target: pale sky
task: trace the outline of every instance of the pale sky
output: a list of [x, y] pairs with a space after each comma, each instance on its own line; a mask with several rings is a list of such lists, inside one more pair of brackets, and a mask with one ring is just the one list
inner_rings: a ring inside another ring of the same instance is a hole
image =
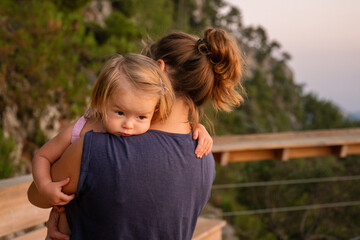
[[289, 53], [292, 58], [288, 63], [294, 72], [295, 83], [305, 84], [305, 92], [313, 92], [321, 99], [329, 100], [347, 112], [360, 112], [360, 0], [304, 0], [300, 1], [290, 0], [226, 0], [241, 10], [244, 25], [261, 26], [265, 29], [270, 40], [275, 40], [281, 44], [281, 50]]

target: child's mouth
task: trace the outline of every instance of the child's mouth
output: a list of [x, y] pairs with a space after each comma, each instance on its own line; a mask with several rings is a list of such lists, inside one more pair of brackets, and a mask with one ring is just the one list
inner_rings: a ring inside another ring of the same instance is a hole
[[130, 136], [130, 134], [123, 133], [119, 133], [120, 136]]

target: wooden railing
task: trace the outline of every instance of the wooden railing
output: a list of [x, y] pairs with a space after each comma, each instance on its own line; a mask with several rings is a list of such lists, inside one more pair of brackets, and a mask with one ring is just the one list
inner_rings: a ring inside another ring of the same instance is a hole
[[[216, 160], [222, 165], [233, 162], [278, 159], [286, 161], [292, 158], [332, 155], [342, 158], [352, 154], [360, 154], [360, 128], [354, 128], [352, 129], [324, 130], [316, 131], [295, 132], [264, 134], [256, 134], [225, 137], [216, 137], [214, 142], [213, 153]], [[26, 191], [32, 179], [31, 175], [24, 176], [0, 181], [0, 239], [33, 240], [44, 239], [46, 231], [44, 224], [48, 217], [49, 211], [32, 206], [27, 200]], [[196, 227], [193, 239], [200, 240], [220, 240], [222, 229], [226, 222], [222, 220], [200, 218]]]
[[28, 239], [45, 239], [46, 231], [44, 224], [49, 215], [49, 209], [43, 209], [32, 206], [27, 198], [27, 190], [32, 180], [31, 174], [30, 175], [3, 180], [0, 181], [0, 237], [9, 236], [5, 239], [27, 240]]
[[[32, 176], [29, 175], [3, 180], [0, 180], [0, 240], [4, 239], [9, 240], [9, 239], [18, 240], [44, 240], [46, 235], [46, 229], [44, 224], [48, 218], [50, 209], [42, 209], [31, 205], [27, 198], [27, 190], [32, 180]], [[211, 219], [199, 218], [193, 237], [194, 240], [221, 240], [222, 227], [225, 225], [225, 221], [216, 219]]]
[[356, 154], [360, 154], [360, 128], [353, 128], [349, 129], [325, 130], [310, 131], [277, 133], [241, 135], [234, 136], [216, 137], [214, 141], [213, 153], [215, 158], [221, 165], [225, 165], [231, 162], [237, 162], [278, 159], [284, 161], [294, 158], [334, 155], [340, 158], [344, 158], [348, 155]]

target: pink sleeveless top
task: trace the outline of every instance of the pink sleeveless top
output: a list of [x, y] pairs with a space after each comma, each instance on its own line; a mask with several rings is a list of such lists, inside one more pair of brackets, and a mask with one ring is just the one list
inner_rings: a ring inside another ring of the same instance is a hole
[[74, 126], [72, 131], [71, 142], [72, 143], [81, 137], [80, 136], [81, 131], [86, 123], [87, 121], [87, 119], [83, 116], [79, 119], [78, 119]]

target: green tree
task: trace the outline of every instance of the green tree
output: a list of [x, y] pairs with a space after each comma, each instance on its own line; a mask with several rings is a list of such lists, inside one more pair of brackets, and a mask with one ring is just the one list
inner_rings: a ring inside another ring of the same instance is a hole
[[0, 127], [0, 179], [4, 178], [8, 178], [12, 176], [12, 175], [15, 170], [14, 161], [15, 157], [14, 156], [14, 152], [16, 147], [15, 142], [12, 137], [8, 137], [6, 138], [2, 129]]

